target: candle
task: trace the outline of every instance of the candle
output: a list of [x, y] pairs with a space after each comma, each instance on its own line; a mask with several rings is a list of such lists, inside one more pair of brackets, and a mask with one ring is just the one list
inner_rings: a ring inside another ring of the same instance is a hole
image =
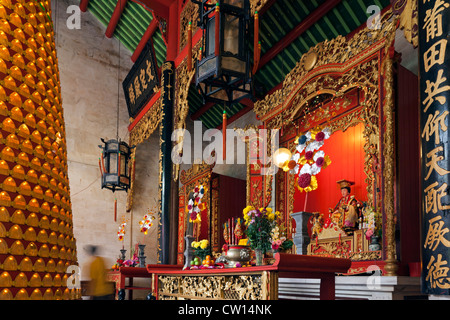
[[232, 217], [231, 222], [232, 237], [232, 241], [234, 245], [235, 244], [235, 240], [234, 233], [235, 235], [234, 230], [234, 220]]
[[188, 54], [187, 61], [188, 71], [190, 72], [192, 69], [192, 23], [193, 22], [189, 21], [188, 28]]
[[232, 244], [232, 239], [230, 227], [230, 219], [228, 219], [228, 225], [227, 223], [228, 228], [228, 232], [230, 241], [230, 244]]

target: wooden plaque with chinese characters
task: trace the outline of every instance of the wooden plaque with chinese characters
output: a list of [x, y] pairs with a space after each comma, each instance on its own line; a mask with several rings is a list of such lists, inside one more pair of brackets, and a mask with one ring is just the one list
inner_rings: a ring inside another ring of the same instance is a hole
[[129, 116], [134, 118], [149, 100], [154, 93], [154, 89], [159, 85], [159, 76], [158, 74], [155, 56], [150, 41], [145, 47], [136, 62], [123, 82], [123, 88], [129, 114]]

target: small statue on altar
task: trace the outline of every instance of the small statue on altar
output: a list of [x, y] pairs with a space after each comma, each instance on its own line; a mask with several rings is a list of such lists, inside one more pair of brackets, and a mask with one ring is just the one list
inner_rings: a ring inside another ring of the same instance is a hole
[[361, 203], [356, 199], [354, 195], [351, 195], [351, 187], [355, 183], [344, 179], [337, 181], [341, 191], [341, 197], [334, 209], [330, 209], [331, 217], [332, 222], [340, 227], [348, 234], [352, 234], [354, 230], [358, 229], [358, 220], [360, 215], [361, 207]]
[[313, 214], [312, 221], [313, 226], [312, 227], [311, 238], [314, 239], [317, 237], [322, 230], [323, 226], [323, 215], [318, 212], [317, 212]]

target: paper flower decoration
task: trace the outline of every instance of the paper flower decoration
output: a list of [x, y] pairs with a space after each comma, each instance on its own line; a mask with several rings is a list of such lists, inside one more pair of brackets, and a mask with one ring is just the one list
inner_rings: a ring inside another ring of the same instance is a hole
[[124, 240], [125, 230], [126, 223], [122, 223], [119, 227], [118, 233], [117, 231], [119, 241], [123, 241]]
[[201, 184], [200, 186], [196, 186], [193, 191], [193, 196], [190, 200], [189, 198], [187, 209], [189, 214], [189, 222], [198, 223], [202, 222], [201, 221], [201, 211], [202, 211], [206, 208], [205, 204], [201, 202], [202, 197], [203, 198], [205, 191], [204, 187]]
[[321, 129], [320, 127], [317, 127], [300, 136], [296, 140], [297, 145], [296, 147], [296, 151], [292, 157], [290, 162], [295, 163], [295, 167], [292, 163], [289, 168], [291, 173], [296, 175], [297, 187], [300, 191], [310, 192], [317, 189], [318, 185], [316, 175], [324, 168], [325, 168], [332, 162], [328, 155], [325, 155], [324, 151], [319, 150], [323, 145], [325, 140], [329, 138], [331, 134], [331, 130], [328, 128]]
[[325, 155], [324, 151], [320, 150], [316, 152], [315, 153], [313, 157], [313, 162], [311, 166], [311, 173], [314, 175], [318, 174], [321, 170], [327, 167], [331, 162], [331, 160], [328, 155]]
[[298, 175], [297, 179], [298, 189], [301, 191], [309, 192], [317, 189], [318, 185], [317, 180], [315, 176], [312, 172], [312, 166], [308, 164], [304, 164]]
[[149, 229], [153, 226], [153, 220], [155, 219], [153, 215], [151, 215], [148, 213], [149, 214], [145, 214], [143, 218], [139, 223], [140, 227], [140, 232], [142, 232], [146, 235], [147, 234]]

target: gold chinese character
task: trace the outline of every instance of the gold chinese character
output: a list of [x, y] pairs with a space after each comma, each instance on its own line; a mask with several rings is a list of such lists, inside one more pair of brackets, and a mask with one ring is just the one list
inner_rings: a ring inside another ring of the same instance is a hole
[[427, 142], [428, 141], [429, 141], [430, 136], [434, 134], [435, 144], [439, 144], [440, 140], [439, 129], [440, 126], [443, 132], [447, 131], [448, 127], [445, 123], [445, 119], [449, 113], [449, 111], [445, 111], [440, 115], [439, 116], [439, 111], [437, 110], [434, 115], [430, 114], [429, 115], [426, 123], [421, 137], [423, 138], [425, 137]]
[[437, 95], [443, 92], [450, 90], [450, 86], [446, 85], [447, 86], [440, 87], [442, 83], [446, 81], [447, 79], [446, 77], [442, 77], [443, 71], [442, 69], [438, 71], [436, 82], [432, 82], [428, 80], [426, 80], [426, 87], [425, 92], [428, 96], [423, 100], [422, 104], [426, 105], [425, 109], [424, 107], [424, 111], [425, 113], [434, 101], [434, 99], [438, 101], [441, 105], [445, 104], [446, 100], [446, 96], [440, 96], [434, 97]]
[[171, 88], [174, 86], [171, 86], [171, 77], [173, 73], [172, 69], [167, 71], [168, 79], [167, 89], [168, 91], [168, 99], [170, 102], [171, 98]]
[[447, 43], [447, 39], [442, 39], [430, 47], [423, 55], [424, 66], [425, 72], [428, 72], [431, 67], [436, 64], [440, 65], [444, 62]]
[[152, 73], [152, 64], [148, 61], [146, 61], [147, 69], [146, 67], [146, 72], [148, 76], [150, 82], [151, 81], [154, 79], [154, 75]]
[[447, 264], [447, 260], [442, 260], [442, 254], [437, 254], [437, 261], [434, 256], [431, 257], [429, 262], [427, 266], [428, 273], [425, 280], [430, 282], [432, 288], [436, 288], [436, 286], [443, 289], [447, 289], [450, 288], [450, 280], [447, 276], [449, 268], [444, 266]]
[[437, 0], [435, 3], [434, 8], [426, 10], [426, 15], [424, 21], [423, 29], [426, 29], [426, 43], [431, 39], [433, 39], [442, 35], [442, 15], [441, 13], [444, 9], [449, 7], [449, 4], [441, 0]]
[[134, 91], [133, 86], [134, 85], [130, 84], [129, 89], [128, 87], [130, 101], [131, 101], [133, 105], [135, 102], [135, 95]]
[[444, 236], [449, 232], [449, 228], [443, 228], [445, 224], [441, 216], [437, 216], [429, 220], [429, 227], [427, 235], [425, 241], [424, 247], [432, 250], [433, 252], [441, 242], [445, 247], [450, 247], [450, 242]]
[[438, 162], [444, 159], [444, 157], [442, 156], [437, 156], [436, 153], [443, 151], [443, 147], [439, 146], [434, 149], [427, 154], [427, 158], [431, 158], [431, 160], [425, 164], [427, 168], [428, 166], [429, 170], [425, 179], [426, 180], [429, 178], [433, 170], [434, 169], [440, 176], [450, 173], [450, 171], [441, 168], [437, 163]]
[[441, 211], [450, 209], [450, 205], [442, 205], [442, 198], [446, 196], [447, 184], [443, 182], [442, 186], [437, 189], [434, 189], [438, 186], [438, 182], [435, 182], [429, 186], [424, 190], [425, 194], [425, 201], [426, 211], [427, 215], [430, 212], [437, 213], [439, 209]]
[[140, 70], [140, 74], [139, 76], [140, 80], [143, 90], [146, 90], [148, 86], [146, 80], [146, 76], [145, 78], [146, 73], [144, 69], [142, 69]]
[[140, 87], [139, 77], [136, 77], [134, 80], [134, 84], [136, 99], [138, 99], [142, 93]]

